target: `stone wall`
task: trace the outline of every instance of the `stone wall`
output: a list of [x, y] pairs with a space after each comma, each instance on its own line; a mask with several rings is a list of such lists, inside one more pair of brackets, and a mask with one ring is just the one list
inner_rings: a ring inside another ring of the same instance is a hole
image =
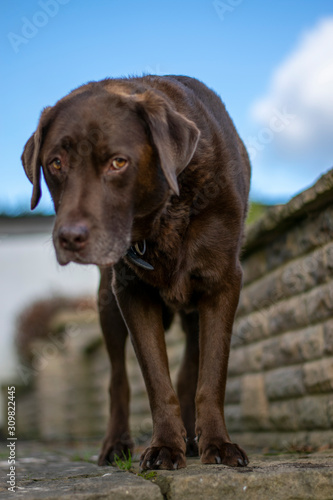
[[97, 319], [96, 312], [85, 313], [73, 311], [58, 315], [53, 320], [54, 329], [50, 329], [45, 340], [35, 341], [32, 348], [33, 354], [30, 367], [21, 367], [19, 373], [24, 383], [20, 390], [18, 397], [18, 410], [17, 415], [18, 435], [28, 438], [37, 436], [44, 439], [79, 439], [99, 436], [104, 433], [107, 416], [107, 391], [109, 379], [109, 362], [102, 341]]
[[311, 188], [294, 198], [286, 205], [270, 208], [262, 219], [248, 229], [243, 259], [244, 283], [234, 329], [226, 401], [226, 417], [232, 436], [245, 445], [255, 445], [288, 449], [333, 445], [333, 177], [332, 170]]
[[[231, 437], [243, 445], [263, 448], [292, 449], [333, 445], [333, 187], [333, 170], [317, 182], [315, 186], [296, 197], [286, 205], [270, 208], [262, 218], [248, 229], [243, 256], [244, 284], [234, 330], [226, 398], [226, 418]], [[18, 403], [18, 428], [22, 436], [38, 436], [44, 438], [101, 438], [106, 428], [108, 405], [109, 364], [95, 313], [86, 316], [80, 312], [61, 320], [63, 335], [61, 341], [56, 341], [54, 335], [35, 345], [34, 375], [30, 381], [30, 390], [21, 394]], [[151, 421], [148, 401], [142, 377], [132, 347], [128, 342], [128, 364], [131, 389], [131, 427], [136, 438], [151, 432]], [[182, 354], [184, 340], [177, 320], [166, 336], [172, 378], [174, 383]]]
[[[22, 365], [19, 371], [22, 385], [19, 389], [17, 418], [18, 434], [21, 438], [64, 439], [80, 440], [89, 438], [100, 439], [106, 430], [109, 404], [108, 389], [111, 369], [95, 310], [86, 313], [74, 311], [61, 313], [52, 319], [53, 326], [44, 340], [35, 341], [32, 349], [34, 354], [30, 366]], [[130, 423], [133, 435], [137, 441], [145, 441], [152, 431], [152, 423], [147, 395], [142, 375], [131, 343], [127, 341], [127, 364], [131, 393], [130, 407], [131, 411]], [[179, 320], [176, 320], [166, 335], [166, 341], [169, 357], [171, 380], [175, 383], [183, 351], [183, 335], [180, 329]]]

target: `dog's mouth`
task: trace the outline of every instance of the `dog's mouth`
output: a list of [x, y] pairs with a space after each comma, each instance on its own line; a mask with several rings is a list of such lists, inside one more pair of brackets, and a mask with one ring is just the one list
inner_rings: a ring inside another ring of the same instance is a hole
[[57, 255], [58, 262], [61, 266], [65, 266], [72, 262], [77, 264], [86, 265], [96, 265], [100, 267], [109, 267], [115, 265], [116, 261], [107, 257], [105, 258], [97, 258], [86, 256], [82, 256], [79, 252], [74, 252], [70, 255], [66, 255], [66, 256], [62, 254], [61, 256]]
[[58, 263], [62, 266], [66, 266], [71, 262], [83, 265], [96, 265], [99, 267], [109, 267], [113, 266], [126, 255], [130, 247], [130, 243], [125, 242], [114, 245], [114, 247], [106, 249], [104, 247], [100, 248], [96, 245], [97, 248], [90, 247], [79, 250], [71, 250], [62, 248], [58, 241], [55, 241], [54, 244]]
[[103, 256], [84, 255], [79, 252], [66, 252], [60, 251], [62, 252], [56, 252], [57, 258], [58, 263], [62, 266], [66, 266], [71, 262], [83, 265], [96, 265], [100, 267], [108, 267], [113, 266], [120, 260], [122, 256], [115, 258], [109, 255]]

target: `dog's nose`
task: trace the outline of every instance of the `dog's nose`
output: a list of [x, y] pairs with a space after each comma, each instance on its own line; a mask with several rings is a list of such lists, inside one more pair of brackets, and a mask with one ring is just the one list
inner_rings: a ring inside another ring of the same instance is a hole
[[58, 236], [61, 247], [67, 250], [74, 251], [78, 251], [82, 250], [85, 246], [87, 242], [89, 237], [89, 233], [88, 229], [85, 225], [81, 224], [76, 224], [74, 225], [67, 225], [63, 226], [59, 229]]

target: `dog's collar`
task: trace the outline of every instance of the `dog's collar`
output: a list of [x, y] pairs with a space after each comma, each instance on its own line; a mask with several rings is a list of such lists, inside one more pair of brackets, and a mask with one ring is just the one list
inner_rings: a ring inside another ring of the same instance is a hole
[[141, 243], [141, 247], [140, 248], [140, 243], [136, 243], [129, 248], [131, 249], [128, 250], [126, 255], [131, 262], [146, 270], [154, 270], [154, 267], [147, 262], [140, 258], [145, 254], [146, 250], [146, 242], [144, 239]]

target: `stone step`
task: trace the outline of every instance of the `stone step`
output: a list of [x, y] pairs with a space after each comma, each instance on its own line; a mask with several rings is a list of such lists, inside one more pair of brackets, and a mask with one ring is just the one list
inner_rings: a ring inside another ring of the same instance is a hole
[[[158, 471], [148, 480], [138, 475], [139, 465], [136, 455], [131, 471], [122, 471], [115, 467], [99, 467], [88, 460], [96, 460], [96, 456], [91, 457], [91, 450], [86, 454], [84, 446], [77, 452], [75, 448], [63, 445], [33, 445], [33, 449], [27, 449], [26, 443], [21, 443], [19, 455], [16, 462], [16, 479], [15, 498], [29, 500], [111, 499], [156, 500], [188, 500], [240, 499], [253, 500], [333, 500], [333, 449], [311, 454], [289, 454], [273, 456], [257, 455], [250, 455], [250, 465], [245, 468], [231, 468], [221, 465], [202, 465], [197, 458], [188, 459], [186, 468], [175, 471]], [[11, 493], [7, 485], [8, 464], [1, 452], [0, 473], [0, 499], [9, 499]]]

